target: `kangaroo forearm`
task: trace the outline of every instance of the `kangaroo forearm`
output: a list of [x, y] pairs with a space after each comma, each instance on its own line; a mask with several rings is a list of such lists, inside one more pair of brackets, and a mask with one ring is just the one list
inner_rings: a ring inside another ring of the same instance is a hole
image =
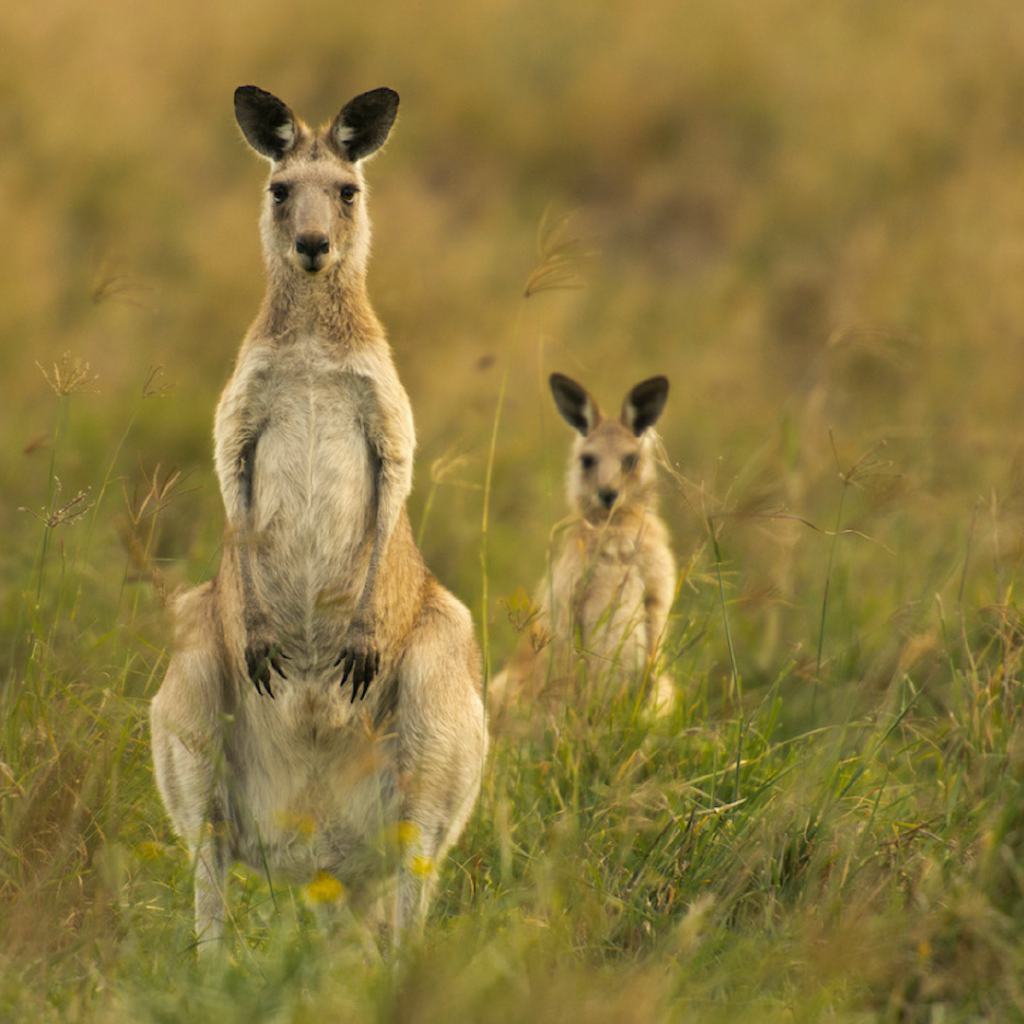
[[375, 478], [375, 489], [378, 496], [374, 534], [366, 578], [357, 607], [357, 615], [365, 620], [373, 616], [374, 609], [374, 595], [381, 564], [385, 556], [388, 543], [404, 506], [406, 492], [406, 479], [412, 476], [400, 465], [379, 461]]
[[258, 597], [254, 579], [251, 540], [244, 529], [234, 530], [229, 527], [226, 542], [225, 562], [221, 574], [227, 589], [232, 595], [231, 600], [239, 623], [242, 628], [247, 643], [265, 629], [267, 616]]
[[667, 578], [660, 578], [651, 582], [645, 602], [645, 610], [648, 628], [649, 656], [653, 657], [664, 640], [669, 614], [675, 596], [674, 580]]

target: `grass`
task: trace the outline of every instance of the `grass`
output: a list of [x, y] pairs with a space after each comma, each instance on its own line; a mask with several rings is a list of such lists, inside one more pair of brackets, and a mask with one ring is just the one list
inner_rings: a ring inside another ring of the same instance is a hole
[[[183, 0], [171, 10], [98, 0], [85, 13], [38, 5], [3, 20], [0, 121], [5, 245], [0, 252], [0, 362], [4, 375], [0, 585], [0, 1019], [43, 1021], [291, 1020], [968, 1021], [1024, 1018], [1024, 798], [1021, 675], [1024, 629], [1015, 591], [1024, 549], [1024, 465], [1018, 428], [1024, 246], [1021, 20], [1011, 0], [992, 0], [984, 16], [934, 0], [903, 7], [863, 4], [613, 2], [600, 13], [579, 1], [457, 0], [442, 20], [431, 5], [405, 0], [393, 24], [319, 0], [289, 14], [286, 48], [278, 7]], [[360, 89], [390, 83], [404, 98], [396, 136], [370, 170], [376, 243], [369, 284], [416, 412], [421, 447], [411, 513], [430, 566], [472, 608], [495, 670], [516, 645], [515, 594], [542, 576], [550, 527], [564, 515], [558, 480], [569, 443], [541, 383], [552, 369], [581, 378], [606, 405], [653, 372], [671, 377], [661, 506], [683, 571], [665, 657], [680, 697], [670, 717], [651, 724], [632, 701], [559, 709], [546, 730], [497, 739], [477, 812], [449, 860], [424, 944], [396, 973], [369, 954], [358, 922], [319, 912], [309, 894], [235, 872], [233, 955], [202, 971], [191, 952], [191, 873], [157, 799], [148, 756], [147, 707], [166, 666], [165, 594], [216, 571], [222, 516], [209, 453], [212, 411], [262, 287], [254, 212], [262, 178], [231, 125], [230, 91], [252, 80], [319, 120]]]

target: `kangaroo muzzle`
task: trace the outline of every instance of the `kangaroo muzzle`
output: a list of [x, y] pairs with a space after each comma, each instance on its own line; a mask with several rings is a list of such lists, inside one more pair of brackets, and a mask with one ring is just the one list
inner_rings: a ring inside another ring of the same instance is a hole
[[298, 234], [295, 241], [295, 250], [302, 266], [307, 272], [316, 273], [322, 269], [330, 252], [330, 239], [325, 233], [317, 231], [305, 231]]

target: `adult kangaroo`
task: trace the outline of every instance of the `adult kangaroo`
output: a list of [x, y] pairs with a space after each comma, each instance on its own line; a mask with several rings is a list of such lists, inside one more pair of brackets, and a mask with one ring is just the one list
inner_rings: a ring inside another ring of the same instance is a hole
[[249, 145], [272, 165], [260, 222], [267, 274], [266, 294], [215, 413], [215, 461], [227, 518], [222, 564], [216, 578], [175, 598], [175, 644], [165, 680], [151, 707], [156, 780], [173, 825], [194, 858], [196, 935], [203, 945], [222, 936], [226, 912], [226, 868], [235, 859], [291, 882], [329, 873], [347, 887], [354, 905], [366, 907], [387, 879], [398, 879], [392, 923], [395, 941], [423, 924], [442, 857], [464, 828], [478, 793], [488, 738], [480, 694], [480, 660], [469, 613], [427, 570], [412, 535], [405, 505], [411, 486], [415, 438], [410, 403], [396, 373], [385, 334], [368, 301], [365, 283], [370, 237], [362, 162], [385, 143], [396, 115], [399, 96], [385, 87], [356, 96], [330, 124], [314, 132], [279, 99], [253, 85], [235, 91], [236, 119]]

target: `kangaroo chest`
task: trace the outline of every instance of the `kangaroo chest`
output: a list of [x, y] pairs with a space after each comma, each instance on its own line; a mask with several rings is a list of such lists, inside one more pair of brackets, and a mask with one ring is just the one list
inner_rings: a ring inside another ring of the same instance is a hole
[[349, 543], [351, 534], [362, 535], [374, 490], [372, 459], [367, 437], [360, 379], [337, 369], [319, 377], [311, 371], [284, 372], [276, 375], [270, 386], [269, 416], [257, 442], [253, 466], [252, 505], [258, 529], [273, 526], [278, 530], [311, 531], [322, 536], [328, 549]]
[[645, 568], [641, 529], [630, 524], [627, 528], [598, 529], [585, 525], [569, 536], [555, 572], [553, 583], [553, 616], [557, 631], [565, 635], [580, 635], [593, 645], [599, 638], [613, 649], [626, 637], [635, 635], [643, 645], [643, 612], [646, 595]]
[[272, 617], [292, 628], [315, 617], [345, 618], [344, 612], [361, 590], [375, 525], [376, 457], [369, 440], [374, 401], [370, 384], [314, 339], [305, 339], [275, 351], [242, 377], [249, 395], [244, 418], [258, 425], [250, 467], [248, 516], [254, 580]]

